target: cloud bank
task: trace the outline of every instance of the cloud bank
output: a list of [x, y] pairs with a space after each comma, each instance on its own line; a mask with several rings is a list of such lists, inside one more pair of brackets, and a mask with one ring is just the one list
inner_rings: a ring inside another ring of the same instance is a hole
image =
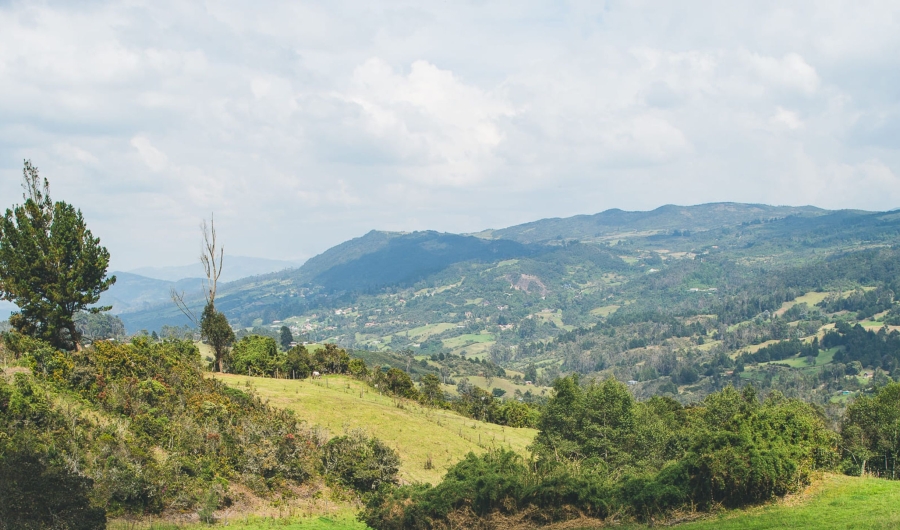
[[816, 2], [784, 4], [777, 2], [453, 2], [424, 6], [411, 2], [333, 2], [283, 3], [93, 2], [0, 2], [0, 191], [5, 207], [18, 200], [22, 158], [30, 158], [50, 180], [52, 194], [82, 208], [94, 233], [110, 248], [116, 268], [188, 263], [199, 253], [199, 220], [213, 211], [228, 253], [285, 259], [305, 258], [370, 229], [474, 231], [547, 217], [592, 213], [608, 208], [647, 209], [668, 203], [688, 204], [724, 200], [871, 209], [900, 208], [900, 54], [900, 9], [895, 2]]

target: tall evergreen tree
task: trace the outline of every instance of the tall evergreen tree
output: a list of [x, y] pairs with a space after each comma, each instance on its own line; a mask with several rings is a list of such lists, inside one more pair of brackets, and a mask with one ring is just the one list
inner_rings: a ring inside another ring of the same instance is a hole
[[294, 343], [294, 338], [288, 326], [282, 326], [280, 330], [280, 343], [283, 349], [286, 350], [290, 349], [292, 341]]
[[24, 203], [7, 210], [0, 222], [0, 298], [14, 303], [21, 309], [10, 317], [10, 324], [19, 332], [45, 340], [57, 347], [65, 349], [79, 348], [81, 336], [74, 322], [74, 316], [79, 310], [97, 314], [111, 307], [93, 307], [99, 300], [100, 294], [115, 283], [115, 276], [106, 277], [110, 257], [108, 252], [87, 228], [81, 211], [62, 201], [53, 203], [49, 195], [49, 184], [46, 178], [41, 181], [37, 168], [25, 160], [23, 173]]

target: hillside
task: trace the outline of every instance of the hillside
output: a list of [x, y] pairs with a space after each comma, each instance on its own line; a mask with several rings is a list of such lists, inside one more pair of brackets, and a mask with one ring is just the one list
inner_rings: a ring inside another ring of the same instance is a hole
[[[426, 408], [415, 403], [379, 394], [372, 388], [350, 377], [334, 375], [317, 380], [291, 380], [263, 378], [226, 374], [214, 375], [233, 388], [244, 390], [251, 388], [271, 405], [291, 410], [311, 427], [316, 425], [326, 428], [331, 436], [340, 435], [351, 429], [363, 429], [398, 451], [401, 457], [400, 478], [407, 482], [438, 482], [449, 466], [459, 461], [470, 451], [480, 453], [492, 447], [505, 447], [524, 455], [536, 432], [532, 429], [504, 427], [467, 418], [451, 411]], [[429, 457], [432, 462], [432, 470], [425, 467]]]
[[[557, 376], [575, 372], [594, 378], [612, 377], [630, 382], [637, 396], [669, 395], [681, 402], [693, 401], [727, 385], [751, 383], [838, 407], [847, 397], [871, 386], [878, 377], [900, 375], [900, 354], [890, 341], [879, 360], [838, 344], [852, 339], [846, 332], [813, 355], [801, 352], [801, 345], [819, 341], [841, 321], [872, 331], [895, 329], [898, 320], [893, 293], [899, 292], [896, 245], [900, 242], [900, 212], [827, 211], [818, 209], [724, 203], [684, 207], [668, 206], [649, 212], [606, 211], [597, 215], [545, 220], [473, 236], [427, 232], [401, 233], [371, 232], [327, 251], [296, 270], [248, 278], [221, 286], [216, 302], [238, 332], [275, 335], [286, 324], [297, 341], [337, 343], [346, 348], [383, 352], [410, 349], [439, 368], [438, 354], [491, 361], [509, 374], [495, 382], [476, 380], [480, 373], [447, 367], [450, 379], [466, 376], [478, 385], [512, 391], [511, 378], [547, 385]], [[157, 329], [163, 324], [184, 324], [187, 320], [169, 303], [151, 310], [121, 314], [129, 330]], [[204, 299], [195, 297], [193, 305], [198, 312]], [[855, 372], [870, 375], [861, 381]]]

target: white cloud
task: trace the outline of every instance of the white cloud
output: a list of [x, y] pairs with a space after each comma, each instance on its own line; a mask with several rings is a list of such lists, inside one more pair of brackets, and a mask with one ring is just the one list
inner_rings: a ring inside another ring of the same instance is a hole
[[360, 106], [363, 113], [363, 125], [369, 134], [386, 142], [398, 158], [411, 164], [403, 173], [426, 184], [468, 185], [485, 178], [495, 166], [493, 151], [502, 141], [504, 136], [499, 123], [502, 118], [514, 115], [514, 109], [501, 94], [492, 93], [463, 83], [453, 73], [421, 60], [412, 63], [407, 75], [396, 73], [383, 59], [371, 58], [354, 70], [349, 90], [340, 97]]
[[231, 252], [285, 258], [310, 255], [373, 228], [472, 231], [545, 217], [595, 212], [609, 207], [650, 208], [663, 204], [727, 200], [880, 208], [899, 207], [900, 150], [895, 141], [900, 104], [896, 96], [900, 35], [891, 21], [900, 17], [896, 2], [875, 2], [862, 9], [852, 2], [831, 1], [785, 5], [750, 3], [615, 4], [518, 2], [410, 4], [392, 0], [375, 5], [343, 0], [325, 4], [134, 2], [103, 1], [79, 4], [5, 3], [0, 8], [0, 196], [17, 198], [21, 159], [30, 157], [50, 179], [56, 196], [83, 207], [93, 230], [110, 247], [116, 267], [188, 262], [196, 258], [196, 227], [204, 212], [214, 211]]
[[796, 112], [794, 112], [779, 106], [771, 119], [772, 123], [791, 129], [797, 129], [803, 126], [803, 122], [799, 117]]
[[153, 171], [160, 171], [166, 168], [168, 161], [167, 156], [161, 151], [152, 145], [149, 139], [143, 136], [136, 136], [131, 139], [130, 143], [137, 151], [140, 158], [144, 163], [149, 168]]

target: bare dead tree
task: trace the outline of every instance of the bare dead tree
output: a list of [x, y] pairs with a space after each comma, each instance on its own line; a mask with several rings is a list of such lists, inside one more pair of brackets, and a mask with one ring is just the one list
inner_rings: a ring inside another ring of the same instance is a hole
[[196, 316], [184, 300], [185, 293], [176, 291], [174, 287], [170, 291], [170, 296], [178, 308], [191, 322], [195, 327], [199, 327], [200, 325], [199, 321]]
[[[204, 218], [200, 226], [203, 239], [203, 246], [200, 261], [203, 266], [206, 279], [204, 283], [204, 288], [207, 305], [213, 306], [217, 288], [217, 283], [222, 271], [224, 248], [217, 248], [217, 240], [213, 213], [208, 223]], [[200, 321], [185, 301], [185, 292], [178, 292], [172, 287], [170, 294], [173, 301], [182, 313], [196, 326], [200, 327]]]
[[203, 251], [200, 257], [207, 278], [206, 283], [206, 296], [207, 304], [214, 306], [214, 299], [216, 294], [217, 282], [221, 274], [224, 254], [224, 247], [218, 249], [218, 257], [217, 252], [216, 232], [214, 224], [214, 218], [212, 214], [211, 215], [209, 226], [204, 218], [201, 225], [201, 229], [203, 236]]

